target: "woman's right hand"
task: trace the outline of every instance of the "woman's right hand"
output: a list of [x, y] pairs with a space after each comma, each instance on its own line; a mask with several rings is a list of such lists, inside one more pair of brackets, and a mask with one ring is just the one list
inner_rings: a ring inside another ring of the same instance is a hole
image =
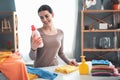
[[36, 38], [36, 36], [33, 36], [32, 39], [32, 43], [31, 47], [33, 50], [37, 50], [37, 49], [42, 42], [42, 38], [40, 37]]

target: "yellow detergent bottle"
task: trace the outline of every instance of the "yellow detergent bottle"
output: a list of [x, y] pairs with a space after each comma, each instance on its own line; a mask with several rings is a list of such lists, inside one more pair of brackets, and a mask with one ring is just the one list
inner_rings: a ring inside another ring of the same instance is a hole
[[81, 60], [82, 60], [81, 64], [79, 66], [79, 71], [80, 75], [85, 75], [89, 74], [89, 67], [87, 63], [86, 64], [85, 56], [81, 56]]

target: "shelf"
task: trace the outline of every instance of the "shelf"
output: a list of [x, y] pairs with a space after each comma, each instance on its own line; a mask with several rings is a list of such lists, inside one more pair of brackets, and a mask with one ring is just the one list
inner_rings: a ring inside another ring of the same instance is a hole
[[9, 12], [11, 11], [7, 12], [1, 12], [0, 10], [0, 14], [10, 14], [15, 13], [13, 11]]
[[0, 32], [0, 34], [13, 34], [13, 32]]
[[7, 52], [11, 52], [12, 50], [0, 49], [0, 53]]
[[14, 12], [0, 12], [0, 18], [12, 17]]
[[101, 12], [120, 12], [120, 10], [81, 10], [85, 13], [93, 13], [93, 12], [95, 13], [98, 12], [96, 13]]
[[99, 52], [104, 51], [102, 52], [113, 51], [120, 51], [120, 47], [119, 49], [112, 49], [114, 48], [108, 49], [96, 49], [88, 48], [84, 48], [83, 51], [87, 51], [94, 52]]
[[81, 30], [84, 32], [120, 32], [120, 29], [116, 30], [118, 29], [113, 29], [115, 30]]
[[[81, 13], [82, 18], [82, 22], [81, 23], [84, 28], [81, 29], [83, 30], [86, 28], [83, 26], [88, 25], [88, 27], [90, 30], [94, 29], [100, 29], [98, 28], [99, 27], [95, 28], [95, 26], [99, 26], [99, 23], [106, 23], [108, 25], [107, 28], [108, 26], [108, 30], [110, 26], [109, 25], [115, 26], [114, 24], [115, 22], [114, 20], [113, 23], [109, 22], [114, 18], [112, 17], [118, 16], [116, 15], [119, 11], [120, 13], [120, 10], [82, 10]], [[91, 18], [91, 23], [87, 23], [86, 25], [85, 20], [85, 16], [89, 18], [90, 20]], [[113, 27], [109, 30], [113, 29], [116, 29]], [[102, 14], [107, 14], [105, 15], [100, 15]], [[118, 21], [118, 17], [116, 17], [117, 19]]]

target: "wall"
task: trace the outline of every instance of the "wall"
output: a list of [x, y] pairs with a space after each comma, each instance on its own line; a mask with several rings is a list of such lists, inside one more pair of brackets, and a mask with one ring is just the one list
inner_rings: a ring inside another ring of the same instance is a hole
[[9, 11], [7, 12], [12, 11], [16, 11], [15, 4], [14, 0], [0, 0], [0, 13], [2, 11], [6, 12], [4, 11]]

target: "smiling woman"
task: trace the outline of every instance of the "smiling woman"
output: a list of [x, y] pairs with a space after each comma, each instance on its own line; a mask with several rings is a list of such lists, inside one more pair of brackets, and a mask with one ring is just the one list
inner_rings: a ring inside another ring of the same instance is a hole
[[[36, 27], [41, 27], [42, 23], [41, 23], [37, 13], [37, 9], [43, 4], [47, 4], [51, 6], [53, 8], [54, 12], [54, 26], [56, 26], [58, 28], [62, 29], [64, 32], [64, 49], [65, 55], [66, 53], [69, 57], [73, 57], [74, 43], [75, 34], [77, 19], [77, 12], [78, 14], [77, 9], [78, 11], [77, 7], [78, 3], [76, 2], [79, 0], [54, 0], [56, 1], [48, 0], [22, 0], [18, 1], [20, 0], [15, 0], [16, 7], [16, 11], [18, 16], [18, 22], [19, 20], [18, 24], [19, 38], [19, 50], [22, 54], [23, 59], [26, 61], [30, 60], [29, 56], [30, 44], [31, 31], [30, 27], [33, 23]], [[70, 4], [67, 4], [68, 3]]]

